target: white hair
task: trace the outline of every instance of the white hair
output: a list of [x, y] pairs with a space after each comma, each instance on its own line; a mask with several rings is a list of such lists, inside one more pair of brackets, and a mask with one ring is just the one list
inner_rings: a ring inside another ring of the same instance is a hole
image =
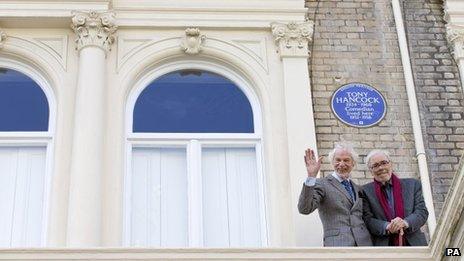
[[370, 151], [366, 157], [365, 162], [369, 168], [370, 162], [371, 157], [377, 154], [381, 154], [385, 155], [386, 158], [390, 161], [391, 161], [390, 157], [389, 152], [385, 150], [380, 150], [377, 149]]
[[335, 153], [340, 150], [344, 150], [348, 152], [354, 163], [356, 163], [358, 160], [358, 155], [355, 151], [352, 146], [346, 143], [336, 143], [333, 150], [328, 154], [328, 158], [332, 163]]

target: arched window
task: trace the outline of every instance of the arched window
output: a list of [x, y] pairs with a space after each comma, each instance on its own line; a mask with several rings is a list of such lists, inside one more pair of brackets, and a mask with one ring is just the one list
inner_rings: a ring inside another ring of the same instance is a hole
[[46, 94], [35, 80], [21, 72], [10, 68], [0, 67], [0, 214], [0, 247], [36, 247], [43, 246], [44, 242], [47, 198], [47, 180], [48, 174], [47, 157], [52, 139], [49, 128], [50, 108]]
[[128, 147], [130, 151], [128, 174], [125, 183], [126, 198], [125, 205], [125, 243], [130, 246], [175, 247], [259, 247], [267, 245], [267, 237], [264, 205], [263, 178], [261, 168], [261, 134], [256, 127], [257, 115], [249, 98], [237, 84], [222, 75], [204, 70], [185, 69], [167, 73], [150, 82], [134, 99], [132, 115], [132, 125], [128, 134]]
[[253, 133], [253, 115], [250, 103], [244, 93], [231, 81], [219, 75], [209, 72], [194, 70], [183, 70], [164, 75], [153, 82], [140, 94], [135, 105], [133, 117], [133, 132], [174, 133]]
[[36, 82], [29, 77], [20, 72], [10, 69], [0, 68], [0, 131], [48, 131], [49, 108], [47, 99], [45, 94]]

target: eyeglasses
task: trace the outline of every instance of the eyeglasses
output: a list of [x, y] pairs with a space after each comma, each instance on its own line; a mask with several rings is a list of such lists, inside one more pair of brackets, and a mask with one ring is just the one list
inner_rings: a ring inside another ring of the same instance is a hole
[[379, 167], [387, 164], [391, 162], [387, 160], [382, 160], [382, 161], [375, 163], [370, 166], [370, 169], [375, 169]]

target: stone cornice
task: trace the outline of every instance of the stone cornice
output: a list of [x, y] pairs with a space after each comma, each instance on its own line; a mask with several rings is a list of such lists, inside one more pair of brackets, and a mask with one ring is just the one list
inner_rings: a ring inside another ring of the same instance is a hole
[[133, 27], [140, 28], [151, 28], [155, 27], [178, 28], [194, 27], [207, 28], [256, 28], [267, 30], [271, 22], [278, 22], [303, 21], [308, 10], [304, 5], [304, 1], [298, 0], [274, 0], [270, 1], [252, 0], [219, 1], [211, 0], [181, 0], [177, 1], [167, 0], [67, 0], [60, 1], [55, 0], [1, 0], [0, 5], [0, 16], [2, 20], [2, 26], [13, 27], [19, 26], [24, 28], [29, 27], [37, 27], [43, 24], [52, 25], [57, 28], [68, 28], [69, 20], [73, 15], [73, 11], [87, 12], [91, 10], [102, 12], [111, 10], [115, 12], [118, 19], [117, 23], [119, 27], [129, 28]]
[[[2, 22], [8, 21], [7, 22], [22, 25], [25, 20], [33, 19], [39, 21], [52, 21], [58, 18], [69, 18], [72, 17], [74, 11], [86, 11], [90, 10], [107, 11], [112, 1], [108, 0], [63, 0], [59, 1], [53, 0], [6, 0], [0, 1], [0, 17], [2, 17]], [[9, 22], [8, 18], [14, 18]], [[17, 18], [21, 18], [20, 21], [16, 21]], [[61, 21], [65, 22], [64, 19]]]
[[118, 27], [115, 24], [115, 14], [112, 12], [107, 12], [99, 13], [92, 11], [87, 13], [85, 12], [75, 12], [72, 21], [71, 27], [77, 35], [76, 41], [78, 50], [88, 46], [96, 46], [106, 51], [111, 50], [111, 45], [114, 41], [113, 35]]
[[313, 23], [314, 22], [310, 21], [300, 23], [292, 22], [287, 24], [281, 23], [272, 23], [271, 25], [272, 33], [274, 37], [275, 41], [278, 46], [281, 57], [308, 57], [308, 43], [312, 41], [313, 29]]
[[464, 58], [464, 27], [462, 26], [452, 26], [448, 25], [447, 28], [447, 39], [452, 48], [454, 57], [455, 57], [456, 61], [460, 60], [460, 59]]

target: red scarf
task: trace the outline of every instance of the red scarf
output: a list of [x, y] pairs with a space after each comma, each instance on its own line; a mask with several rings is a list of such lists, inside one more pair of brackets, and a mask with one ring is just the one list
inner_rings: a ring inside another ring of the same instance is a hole
[[[402, 193], [401, 183], [399, 178], [398, 178], [392, 173], [391, 177], [393, 194], [394, 206], [394, 210], [397, 217], [404, 219], [404, 209]], [[388, 222], [395, 218], [393, 213], [391, 213], [389, 205], [386, 196], [383, 192], [381, 188], [382, 184], [374, 179], [375, 193], [387, 219]], [[395, 246], [399, 246], [399, 233], [391, 235], [393, 242]]]

